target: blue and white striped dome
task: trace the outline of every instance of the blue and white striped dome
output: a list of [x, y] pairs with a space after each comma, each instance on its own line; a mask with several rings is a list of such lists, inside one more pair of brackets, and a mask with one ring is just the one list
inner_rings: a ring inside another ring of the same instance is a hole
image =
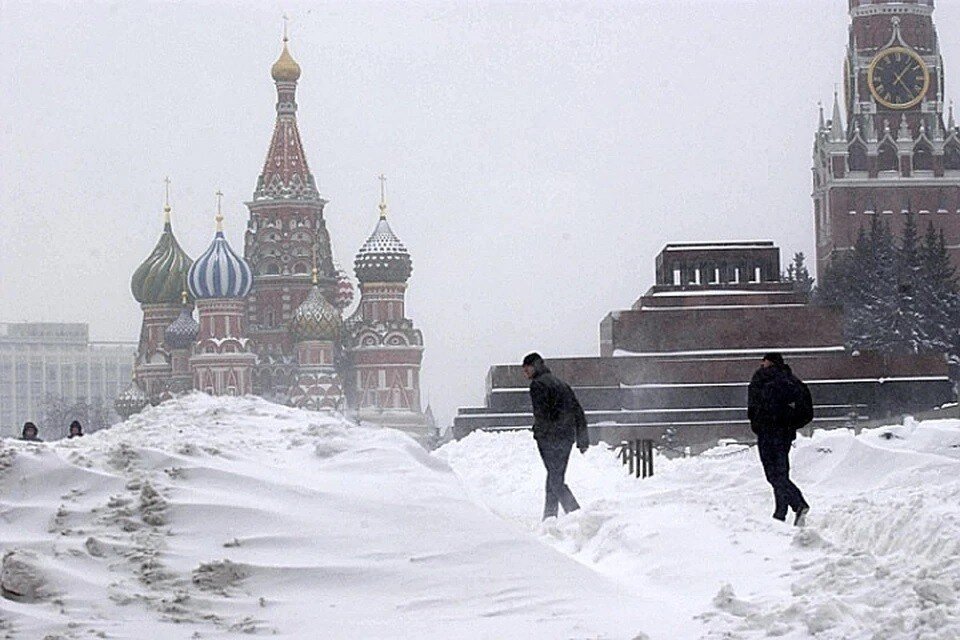
[[210, 246], [190, 267], [188, 275], [188, 287], [192, 296], [196, 299], [213, 298], [243, 298], [250, 292], [253, 280], [252, 272], [247, 262], [236, 254], [229, 245], [222, 231], [218, 230], [214, 239]]

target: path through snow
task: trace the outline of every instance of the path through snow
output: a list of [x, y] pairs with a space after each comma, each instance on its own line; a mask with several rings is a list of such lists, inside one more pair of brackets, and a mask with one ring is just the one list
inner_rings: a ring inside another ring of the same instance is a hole
[[535, 533], [546, 543], [640, 593], [650, 638], [821, 638], [827, 640], [959, 640], [960, 631], [960, 421], [939, 421], [870, 430], [856, 437], [848, 431], [818, 432], [814, 438], [800, 438], [792, 456], [795, 478], [813, 506], [809, 527], [799, 530], [771, 519], [772, 497], [753, 448], [719, 448], [693, 459], [656, 460], [656, 477], [642, 481], [629, 476], [614, 455], [603, 446], [572, 456], [567, 480], [583, 506], [582, 510], [539, 524], [544, 473], [529, 433], [474, 434], [436, 453], [451, 464], [474, 499], [520, 529]]

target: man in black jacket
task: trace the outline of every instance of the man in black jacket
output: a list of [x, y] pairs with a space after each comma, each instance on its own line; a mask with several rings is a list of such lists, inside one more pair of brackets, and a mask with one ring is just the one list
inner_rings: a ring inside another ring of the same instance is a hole
[[543, 519], [558, 516], [558, 504], [568, 513], [579, 509], [579, 505], [565, 482], [565, 471], [574, 442], [583, 454], [590, 444], [584, 412], [570, 386], [552, 374], [539, 354], [531, 353], [525, 357], [522, 364], [524, 373], [530, 381], [530, 393], [534, 416], [533, 431], [541, 457], [547, 472]]
[[796, 404], [799, 384], [779, 353], [769, 353], [762, 358], [760, 367], [754, 374], [748, 388], [748, 415], [752, 429], [757, 436], [759, 454], [766, 478], [773, 488], [775, 499], [774, 518], [785, 521], [788, 507], [795, 512], [794, 525], [802, 526], [809, 507], [800, 490], [789, 478], [789, 453], [796, 436], [794, 425], [789, 424], [791, 408]]

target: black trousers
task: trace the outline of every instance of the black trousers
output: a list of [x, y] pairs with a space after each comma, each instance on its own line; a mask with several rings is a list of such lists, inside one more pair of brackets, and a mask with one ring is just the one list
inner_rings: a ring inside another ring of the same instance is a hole
[[558, 505], [562, 505], [565, 512], [569, 513], [580, 508], [578, 503], [569, 488], [565, 483], [565, 474], [570, 454], [573, 446], [573, 442], [546, 440], [537, 440], [539, 452], [547, 472], [543, 518], [554, 517], [558, 515]]
[[773, 489], [775, 500], [774, 517], [781, 520], [785, 519], [788, 507], [796, 511], [808, 506], [800, 490], [789, 478], [789, 455], [793, 440], [778, 434], [763, 433], [758, 434], [758, 446], [760, 459], [767, 479]]

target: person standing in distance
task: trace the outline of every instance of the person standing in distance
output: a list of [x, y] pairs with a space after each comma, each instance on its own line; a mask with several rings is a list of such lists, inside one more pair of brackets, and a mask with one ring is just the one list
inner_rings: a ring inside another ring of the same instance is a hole
[[543, 516], [544, 520], [558, 515], [558, 506], [562, 506], [566, 514], [579, 509], [579, 504], [565, 482], [565, 472], [574, 442], [583, 454], [589, 446], [589, 437], [584, 412], [571, 387], [551, 373], [538, 353], [530, 353], [523, 359], [522, 366], [524, 374], [530, 381], [530, 393], [534, 416], [533, 432], [540, 455], [547, 472]]
[[20, 440], [32, 442], [44, 442], [40, 438], [38, 429], [34, 423], [28, 421], [23, 426]]
[[811, 421], [813, 416], [812, 401], [808, 389], [792, 372], [780, 353], [769, 353], [764, 356], [748, 387], [748, 415], [753, 432], [757, 435], [759, 455], [767, 480], [773, 488], [775, 500], [774, 518], [785, 522], [788, 508], [795, 512], [794, 525], [803, 527], [809, 507], [801, 491], [790, 479], [789, 453], [796, 436], [796, 430]]

